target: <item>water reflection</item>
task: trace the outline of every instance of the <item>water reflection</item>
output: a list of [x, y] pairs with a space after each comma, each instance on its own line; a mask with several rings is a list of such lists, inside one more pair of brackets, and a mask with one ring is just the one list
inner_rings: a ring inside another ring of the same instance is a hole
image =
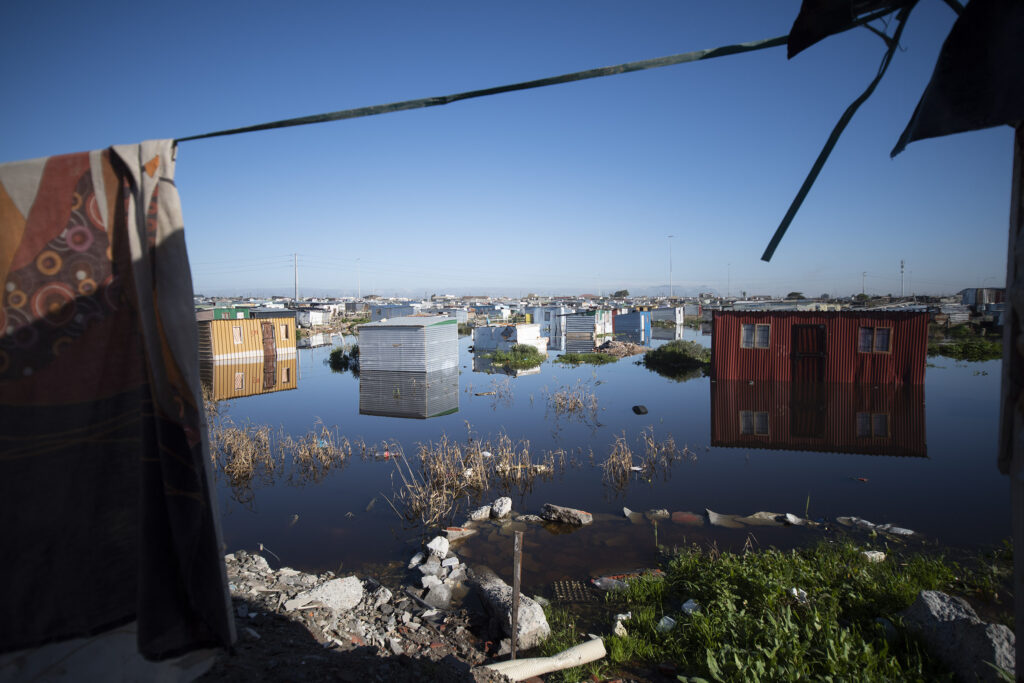
[[659, 326], [654, 326], [651, 331], [652, 337], [655, 340], [683, 340], [684, 325], [674, 325], [669, 327]]
[[200, 362], [200, 379], [205, 391], [213, 401], [219, 401], [286, 390], [297, 389], [298, 365], [297, 356], [267, 355], [260, 359], [217, 363], [210, 361]]
[[362, 369], [359, 378], [359, 413], [365, 415], [425, 419], [455, 413], [459, 408], [459, 367], [451, 367], [446, 369], [429, 372], [375, 370]]
[[872, 455], [927, 457], [924, 392], [923, 385], [804, 384], [784, 382], [711, 381], [711, 445], [721, 447], [760, 448], [778, 450], [832, 452]]
[[538, 365], [537, 367], [521, 369], [511, 368], [501, 365], [495, 365], [492, 359], [474, 353], [472, 364], [472, 368], [473, 372], [489, 374], [505, 374], [513, 377], [540, 374], [542, 368]]

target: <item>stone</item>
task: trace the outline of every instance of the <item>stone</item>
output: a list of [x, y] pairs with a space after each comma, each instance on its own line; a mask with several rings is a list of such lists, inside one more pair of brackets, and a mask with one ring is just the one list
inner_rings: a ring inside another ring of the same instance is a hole
[[671, 518], [668, 510], [664, 509], [652, 509], [644, 513], [644, 515], [648, 520], [653, 521]]
[[436, 609], [447, 609], [451, 600], [451, 587], [441, 584], [431, 588], [424, 598], [424, 602]]
[[[512, 588], [507, 584], [490, 569], [482, 565], [474, 574], [471, 580], [473, 585], [477, 590], [486, 609], [500, 624], [504, 635], [511, 636]], [[551, 631], [541, 606], [529, 597], [521, 594], [517, 623], [517, 647], [524, 650], [537, 646], [549, 636]]]
[[648, 414], [648, 409], [643, 405], [635, 405], [631, 408], [633, 412], [638, 415], [644, 415]]
[[259, 555], [251, 555], [252, 561], [252, 570], [262, 573], [268, 573], [272, 571], [266, 559]]
[[494, 501], [491, 507], [491, 517], [497, 519], [503, 518], [510, 514], [512, 507], [512, 501], [510, 497], [500, 497]]
[[524, 514], [522, 515], [518, 515], [514, 518], [515, 521], [529, 524], [541, 524], [544, 520], [540, 516], [531, 514]]
[[476, 529], [465, 527], [446, 527], [443, 531], [447, 540], [451, 541], [460, 540], [478, 532]]
[[362, 600], [364, 591], [362, 583], [355, 575], [347, 577], [331, 580], [312, 590], [301, 593], [291, 600], [285, 602], [285, 609], [291, 611], [298, 609], [316, 600], [333, 610], [349, 610], [355, 607]]
[[400, 655], [405, 654], [401, 644], [401, 640], [398, 638], [390, 638], [389, 641], [389, 645], [392, 652], [396, 655]]
[[447, 555], [450, 545], [448, 539], [442, 536], [437, 536], [431, 541], [426, 546], [431, 555], [437, 557], [438, 559], [442, 559]]
[[373, 593], [372, 598], [373, 607], [376, 609], [389, 602], [392, 598], [392, 592], [387, 588], [383, 586], [379, 586]]
[[868, 562], [875, 563], [881, 562], [885, 560], [886, 556], [885, 552], [874, 550], [869, 551], [862, 551], [861, 554]]
[[541, 513], [541, 517], [549, 521], [578, 526], [587, 525], [592, 523], [593, 519], [590, 513], [580, 510], [547, 503], [543, 506]]
[[441, 562], [437, 556], [431, 555], [429, 559], [418, 567], [419, 571], [424, 575], [431, 575], [435, 576], [441, 572], [442, 567]]
[[452, 571], [450, 575], [445, 580], [446, 584], [453, 585], [465, 580], [467, 576], [465, 568], [460, 566]]
[[626, 629], [621, 620], [616, 620], [613, 629], [613, 635], [624, 638], [628, 636], [628, 633]]
[[424, 575], [421, 580], [421, 585], [428, 590], [434, 587], [442, 584], [441, 579], [434, 575]]
[[454, 556], [447, 558], [440, 563], [444, 567], [449, 567], [449, 568], [458, 566], [460, 562], [458, 558]]
[[418, 551], [411, 559], [408, 565], [408, 569], [412, 569], [420, 565], [424, 560], [424, 553]]
[[485, 506], [479, 507], [469, 512], [469, 519], [472, 521], [483, 521], [488, 519], [491, 514], [491, 506]]
[[952, 669], [959, 680], [1000, 681], [1000, 676], [988, 663], [1006, 671], [1012, 678], [1015, 673], [1015, 636], [1006, 626], [983, 622], [965, 600], [936, 591], [921, 591], [913, 604], [901, 613], [906, 628], [923, 640], [934, 655]]
[[671, 520], [674, 524], [689, 526], [703, 526], [704, 522], [703, 516], [687, 511], [679, 511], [671, 513]]

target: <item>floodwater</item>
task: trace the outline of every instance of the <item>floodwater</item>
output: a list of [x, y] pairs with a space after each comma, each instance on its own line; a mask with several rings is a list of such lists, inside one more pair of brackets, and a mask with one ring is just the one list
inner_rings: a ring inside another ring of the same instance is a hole
[[[658, 547], [704, 542], [724, 547], [791, 545], [811, 541], [817, 532], [792, 527], [729, 529], [670, 522], [633, 524], [621, 514], [623, 508], [748, 515], [764, 510], [830, 520], [845, 514], [913, 529], [930, 543], [971, 550], [994, 546], [1010, 535], [1009, 484], [996, 468], [1000, 362], [964, 363], [944, 358], [931, 358], [924, 387], [822, 387], [716, 382], [703, 376], [679, 382], [654, 374], [629, 357], [610, 365], [567, 367], [553, 362], [554, 352], [539, 370], [515, 376], [486, 373], [487, 363], [474, 362], [470, 338], [460, 338], [460, 372], [440, 378], [363, 377], [332, 372], [326, 363], [331, 346], [299, 350], [292, 390], [261, 393], [221, 403], [221, 412], [237, 423], [267, 424], [299, 438], [319, 420], [350, 440], [362, 439], [378, 457], [352, 457], [315, 482], [288, 471], [270, 481], [256, 480], [246, 489], [232, 489], [218, 473], [217, 491], [224, 537], [228, 550], [266, 548], [285, 565], [307, 570], [370, 572], [408, 560], [426, 530], [401, 518], [390, 505], [400, 481], [395, 457], [383, 459], [384, 443], [398, 443], [408, 459], [415, 457], [418, 445], [446, 437], [464, 443], [469, 435], [487, 441], [506, 433], [514, 442], [528, 441], [535, 462], [544, 451], [562, 452], [564, 465], [526, 490], [490, 490], [477, 501], [463, 500], [453, 523], [463, 520], [465, 510], [503, 495], [512, 496], [514, 513], [536, 513], [548, 502], [587, 510], [595, 515], [594, 525], [563, 534], [537, 526], [525, 527], [524, 587], [654, 565]], [[605, 480], [601, 466], [619, 436], [640, 456], [644, 431], [660, 442], [671, 435], [680, 453], [668, 467], [632, 474], [617, 487]], [[503, 574], [511, 556], [513, 529], [487, 525], [457, 549], [469, 562], [489, 564]], [[557, 415], [548, 398], [561, 389], [578, 389], [596, 397], [597, 413], [574, 416]], [[670, 335], [709, 344], [710, 338], [689, 329]], [[631, 407], [646, 405], [647, 415], [636, 415]], [[410, 385], [423, 390], [415, 400]]]

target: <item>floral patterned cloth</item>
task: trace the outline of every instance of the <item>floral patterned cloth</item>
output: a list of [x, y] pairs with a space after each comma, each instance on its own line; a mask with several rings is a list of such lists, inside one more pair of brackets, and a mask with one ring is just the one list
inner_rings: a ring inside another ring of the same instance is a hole
[[0, 602], [0, 651], [17, 650], [50, 641], [91, 634], [137, 619], [140, 653], [160, 659], [199, 647], [229, 645], [234, 639], [201, 405], [193, 295], [174, 174], [173, 141], [165, 140], [0, 165], [0, 481], [4, 490], [0, 498], [0, 578], [8, 597]]

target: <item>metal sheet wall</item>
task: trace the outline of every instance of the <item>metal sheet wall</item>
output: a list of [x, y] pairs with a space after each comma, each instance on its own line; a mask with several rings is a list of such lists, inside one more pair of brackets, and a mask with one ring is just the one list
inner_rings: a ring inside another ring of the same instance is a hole
[[433, 322], [439, 319], [426, 319], [421, 324], [413, 317], [408, 324], [369, 324], [359, 326], [360, 370], [430, 372], [458, 366], [458, 337], [457, 324], [454, 319], [445, 319], [441, 322]]
[[360, 372], [359, 392], [359, 414], [423, 419], [457, 412], [459, 405], [459, 367], [454, 367], [434, 372], [402, 372], [374, 370]]
[[[199, 322], [200, 350], [200, 360], [239, 360], [263, 357], [264, 349], [262, 331], [262, 323], [272, 324], [277, 355], [294, 355], [296, 350], [295, 331], [295, 320], [291, 318], [265, 318], [261, 319], [248, 318], [235, 320], [215, 320]], [[236, 344], [234, 328], [240, 328], [241, 342]]]
[[200, 362], [200, 377], [203, 384], [215, 400], [228, 400], [241, 397], [293, 389], [297, 388], [298, 376], [298, 366], [297, 355], [276, 358], [224, 363]]
[[[722, 380], [787, 381], [792, 380], [791, 349], [793, 325], [825, 325], [826, 350], [824, 382], [854, 382], [879, 384], [900, 383], [923, 384], [927, 350], [927, 333], [928, 315], [924, 313], [882, 312], [744, 312], [714, 311], [713, 321], [711, 378]], [[892, 328], [889, 353], [860, 353], [857, 349], [859, 329], [863, 326]], [[745, 324], [771, 324], [769, 349], [740, 348], [741, 328]]]
[[[894, 385], [822, 384], [806, 385], [787, 382], [711, 381], [711, 446], [732, 447], [918, 457], [927, 457], [924, 386], [909, 384]], [[742, 434], [741, 412], [767, 413], [767, 434]], [[885, 420], [887, 435], [858, 436], [858, 415]]]

